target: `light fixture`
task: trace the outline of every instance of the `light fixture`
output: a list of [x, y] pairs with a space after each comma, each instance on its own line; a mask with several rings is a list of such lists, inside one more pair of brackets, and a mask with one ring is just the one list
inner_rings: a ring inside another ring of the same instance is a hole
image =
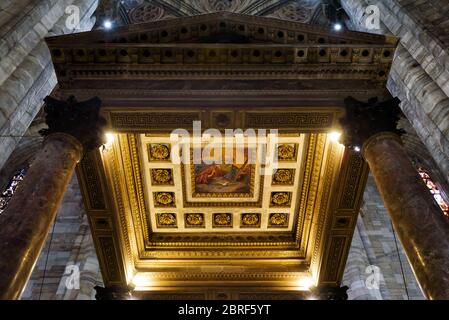
[[355, 152], [360, 152], [361, 150], [359, 146], [355, 146], [354, 149]]
[[151, 280], [148, 273], [136, 273], [132, 279], [131, 283], [135, 286], [135, 290], [139, 291], [146, 287], [151, 286]]
[[106, 138], [106, 143], [107, 145], [111, 145], [114, 142], [115, 138], [114, 134], [110, 133], [107, 133], [105, 134]]
[[335, 23], [333, 27], [334, 30], [336, 31], [340, 31], [344, 28], [343, 27], [341, 23]]
[[334, 132], [329, 133], [329, 137], [331, 141], [336, 142], [338, 142], [341, 136], [341, 132], [336, 131], [332, 131]]
[[310, 276], [305, 276], [298, 280], [298, 286], [302, 289], [309, 289], [314, 285], [314, 281], [312, 277]]
[[145, 277], [140, 274], [136, 274], [133, 278], [132, 280], [132, 284], [136, 287], [143, 287], [145, 284]]
[[106, 29], [110, 29], [112, 28], [112, 24], [113, 24], [111, 20], [107, 19], [103, 22], [103, 27]]

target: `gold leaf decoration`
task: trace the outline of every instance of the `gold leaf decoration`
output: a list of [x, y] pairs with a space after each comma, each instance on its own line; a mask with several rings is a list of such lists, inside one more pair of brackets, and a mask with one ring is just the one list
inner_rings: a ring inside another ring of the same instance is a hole
[[155, 206], [158, 207], [175, 207], [175, 202], [174, 193], [170, 192], [156, 192], [155, 194], [154, 192]]
[[295, 161], [296, 159], [296, 144], [281, 144], [277, 146], [278, 158], [278, 160], [289, 161]]
[[288, 227], [288, 214], [286, 213], [271, 213], [269, 217], [268, 227]]
[[272, 192], [271, 195], [271, 206], [281, 206], [283, 207], [290, 206], [291, 194], [290, 192]]
[[252, 227], [252, 228], [256, 227], [260, 227], [260, 214], [258, 213], [243, 213], [241, 216], [241, 227]]
[[185, 215], [185, 227], [188, 228], [198, 228], [205, 227], [205, 223], [204, 214], [200, 213], [188, 213], [186, 214]]
[[158, 227], [165, 228], [175, 228], [177, 227], [177, 223], [176, 214], [174, 213], [158, 213], [157, 216], [157, 223]]
[[149, 159], [153, 161], [168, 161], [170, 158], [170, 145], [168, 144], [151, 144], [148, 146], [149, 154]]
[[213, 227], [232, 227], [232, 214], [230, 213], [214, 213], [213, 216]]
[[277, 169], [273, 176], [273, 184], [292, 185], [294, 181], [294, 169]]
[[172, 169], [151, 169], [152, 183], [152, 184], [157, 185], [171, 185], [173, 184], [173, 180]]

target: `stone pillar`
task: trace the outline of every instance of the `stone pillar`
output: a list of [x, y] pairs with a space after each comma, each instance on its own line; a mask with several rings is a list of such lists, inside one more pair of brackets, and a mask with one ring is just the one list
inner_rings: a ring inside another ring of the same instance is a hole
[[97, 98], [79, 103], [72, 97], [66, 102], [60, 101], [47, 97], [45, 101], [46, 121], [49, 128], [42, 130], [41, 134], [45, 136], [42, 148], [37, 154], [27, 173], [24, 180], [0, 217], [0, 299], [19, 299], [22, 292], [37, 260], [44, 244], [76, 165], [82, 157], [83, 153], [102, 145], [103, 138], [102, 129], [106, 122], [99, 115], [101, 101]]
[[361, 151], [371, 170], [380, 193], [389, 212], [393, 226], [403, 246], [416, 277], [427, 299], [449, 299], [449, 223], [438, 206], [416, 171], [402, 146], [399, 136], [403, 132], [395, 128], [400, 116], [399, 100], [395, 99], [380, 103], [376, 98], [364, 103], [348, 97], [345, 101], [346, 107], [346, 117], [341, 121], [344, 131], [344, 143], [347, 147]]

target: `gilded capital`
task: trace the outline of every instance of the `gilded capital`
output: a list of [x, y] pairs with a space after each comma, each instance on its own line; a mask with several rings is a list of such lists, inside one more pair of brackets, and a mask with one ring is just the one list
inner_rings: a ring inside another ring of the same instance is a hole
[[402, 113], [399, 106], [400, 100], [395, 98], [385, 101], [380, 101], [376, 98], [369, 99], [368, 102], [358, 101], [352, 97], [348, 97], [344, 100], [346, 108], [346, 113], [344, 117], [340, 119], [340, 123], [343, 129], [342, 143], [347, 147], [352, 148], [362, 148], [363, 144], [371, 137], [382, 132], [391, 132], [400, 135], [405, 131], [396, 127]]
[[44, 108], [46, 115], [46, 123], [49, 127], [40, 131], [40, 135], [47, 136], [56, 133], [62, 133], [70, 135], [77, 139], [82, 145], [85, 153], [86, 152], [99, 147], [104, 143], [104, 128], [106, 124], [106, 120], [100, 116], [101, 100], [97, 97], [81, 102], [77, 101], [74, 96], [70, 96], [67, 101], [63, 101], [47, 96], [44, 100], [46, 104]]

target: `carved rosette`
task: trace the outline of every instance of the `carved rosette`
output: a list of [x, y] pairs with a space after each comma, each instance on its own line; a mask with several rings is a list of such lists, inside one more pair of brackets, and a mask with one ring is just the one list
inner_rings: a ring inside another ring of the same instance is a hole
[[213, 216], [213, 227], [232, 227], [232, 214], [230, 213], [215, 213]]
[[268, 226], [271, 227], [283, 228], [288, 227], [288, 217], [289, 217], [288, 213], [273, 213], [269, 215]]
[[292, 185], [294, 181], [294, 169], [279, 169], [277, 170], [276, 170], [273, 176], [273, 185]]
[[399, 105], [401, 101], [397, 98], [381, 102], [377, 98], [373, 98], [366, 102], [361, 102], [351, 97], [345, 98], [346, 113], [345, 117], [339, 120], [343, 130], [342, 143], [349, 148], [362, 148], [363, 144], [371, 137], [382, 132], [390, 132], [400, 135], [405, 132], [401, 129], [397, 129], [397, 124], [402, 114]]
[[295, 161], [296, 159], [296, 145], [294, 144], [281, 144], [277, 146], [277, 152], [278, 160], [281, 161]]
[[155, 192], [154, 195], [155, 207], [174, 207], [176, 206], [175, 201], [175, 196], [173, 192]]
[[286, 207], [290, 206], [291, 198], [291, 193], [289, 192], [272, 192], [271, 197], [271, 201], [270, 206], [275, 207]]
[[174, 213], [161, 213], [157, 214], [157, 223], [158, 227], [163, 228], [175, 228], [177, 227], [177, 223], [176, 214]]
[[162, 7], [147, 3], [146, 4], [142, 4], [136, 7], [129, 11], [128, 15], [130, 19], [131, 23], [145, 23], [160, 20], [166, 18], [167, 13]]
[[172, 185], [173, 183], [173, 176], [172, 169], [151, 169], [152, 183], [154, 185]]
[[203, 228], [205, 227], [205, 223], [204, 214], [202, 213], [188, 213], [186, 214], [185, 215], [185, 227], [188, 228]]
[[245, 213], [241, 215], [241, 227], [257, 228], [260, 227], [261, 220], [261, 216], [260, 213]]
[[46, 123], [49, 128], [40, 130], [39, 133], [44, 136], [59, 133], [67, 134], [75, 138], [83, 147], [83, 151], [86, 152], [99, 147], [105, 143], [104, 127], [106, 126], [106, 120], [100, 116], [101, 100], [96, 97], [86, 101], [78, 102], [74, 96], [70, 96], [67, 101], [61, 101], [49, 96], [44, 99], [45, 103], [44, 109], [46, 116]]
[[168, 144], [150, 144], [148, 147], [149, 157], [150, 161], [169, 161], [170, 159], [170, 145]]

